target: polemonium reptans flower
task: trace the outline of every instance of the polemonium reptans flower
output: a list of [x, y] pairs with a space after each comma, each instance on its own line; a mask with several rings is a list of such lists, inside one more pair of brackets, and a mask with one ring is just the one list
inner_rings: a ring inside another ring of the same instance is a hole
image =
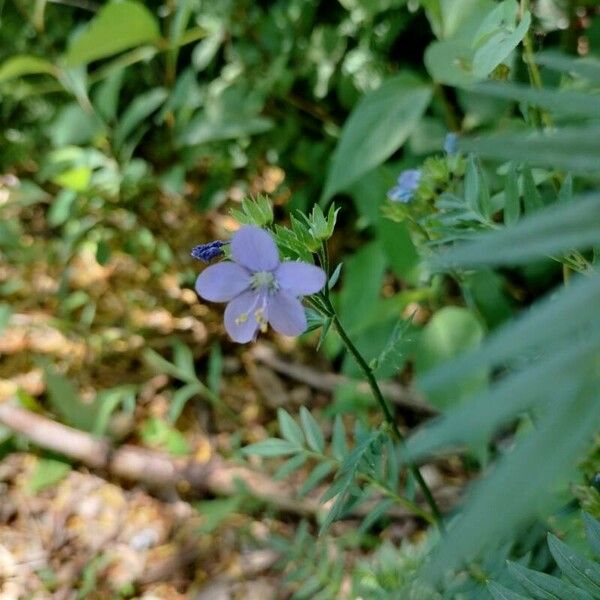
[[451, 132], [446, 135], [444, 142], [443, 148], [445, 152], [449, 155], [455, 155], [458, 151], [458, 134], [454, 133], [455, 132]]
[[191, 252], [192, 257], [206, 263], [217, 257], [223, 256], [224, 253], [222, 247], [227, 243], [220, 240], [218, 240], [208, 243], [199, 245], [193, 248]]
[[421, 178], [421, 171], [417, 169], [409, 169], [401, 172], [394, 187], [389, 190], [387, 194], [389, 199], [394, 202], [402, 202], [404, 203], [410, 201], [413, 196], [414, 192], [418, 186]]
[[304, 309], [298, 297], [317, 293], [325, 286], [326, 276], [322, 269], [304, 262], [280, 262], [278, 250], [274, 241], [266, 231], [254, 226], [244, 226], [235, 233], [231, 240], [231, 261], [225, 261], [209, 266], [198, 276], [195, 288], [200, 297], [210, 301], [228, 303], [224, 315], [225, 328], [232, 339], [240, 344], [254, 340], [259, 330], [265, 332], [269, 323], [278, 333], [289, 336], [296, 336], [305, 331], [307, 324]]

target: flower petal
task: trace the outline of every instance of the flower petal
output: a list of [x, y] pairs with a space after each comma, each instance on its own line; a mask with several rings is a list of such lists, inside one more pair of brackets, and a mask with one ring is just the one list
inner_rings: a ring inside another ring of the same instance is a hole
[[231, 253], [234, 260], [238, 263], [254, 272], [263, 271], [272, 271], [279, 265], [279, 255], [277, 247], [271, 236], [264, 230], [255, 226], [244, 226], [235, 233], [231, 240]]
[[303, 307], [299, 300], [289, 293], [285, 291], [279, 291], [269, 299], [268, 312], [268, 321], [275, 330], [279, 333], [288, 336], [295, 336], [299, 335], [305, 331], [307, 327], [306, 315]]
[[326, 276], [324, 271], [319, 267], [303, 262], [292, 262], [281, 263], [275, 272], [275, 276], [280, 288], [285, 291], [294, 296], [314, 294], [322, 289], [326, 281]]
[[225, 328], [230, 337], [236, 342], [241, 343], [246, 343], [254, 339], [259, 327], [254, 314], [257, 307], [257, 294], [253, 292], [249, 291], [241, 294], [230, 302], [227, 306], [224, 313], [224, 322]]
[[199, 296], [206, 300], [217, 302], [225, 302], [231, 300], [250, 287], [250, 275], [247, 270], [235, 263], [231, 262], [221, 262], [206, 268], [197, 278], [195, 288]]

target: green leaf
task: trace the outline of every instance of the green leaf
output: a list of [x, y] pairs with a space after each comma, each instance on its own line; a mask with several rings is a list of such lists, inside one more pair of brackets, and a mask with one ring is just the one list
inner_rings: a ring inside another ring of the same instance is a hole
[[302, 425], [309, 447], [316, 452], [323, 453], [325, 448], [325, 444], [322, 432], [319, 425], [312, 415], [303, 405], [300, 409], [300, 417]]
[[455, 86], [467, 86], [472, 84], [478, 80], [473, 72], [472, 67], [474, 51], [470, 44], [461, 40], [444, 40], [433, 42], [427, 47], [424, 58], [425, 63], [427, 70], [433, 79], [437, 82]]
[[284, 462], [277, 470], [274, 475], [275, 480], [280, 480], [285, 478], [298, 469], [302, 467], [307, 460], [309, 456], [303, 452], [292, 457]]
[[338, 460], [342, 460], [347, 456], [348, 450], [346, 438], [346, 433], [343, 421], [340, 415], [337, 415], [335, 419], [333, 428], [331, 446], [333, 456]]
[[120, 148], [137, 126], [145, 120], [163, 104], [169, 94], [165, 88], [155, 88], [138, 95], [128, 106], [120, 118], [114, 130], [114, 143], [115, 147]]
[[299, 495], [304, 496], [313, 489], [335, 469], [336, 463], [331, 461], [327, 461], [316, 466], [308, 476], [299, 490]]
[[542, 209], [522, 219], [512, 227], [476, 236], [473, 241], [461, 244], [440, 255], [434, 262], [434, 268], [466, 267], [517, 264], [566, 252], [576, 249], [586, 249], [596, 245], [600, 237], [600, 195], [596, 193], [582, 198], [578, 198], [567, 204], [556, 204]]
[[230, 516], [238, 512], [243, 501], [243, 496], [238, 495], [227, 498], [195, 502], [193, 506], [200, 514], [202, 518], [202, 523], [197, 531], [203, 533], [209, 533], [213, 531]]
[[583, 512], [583, 519], [585, 527], [587, 538], [590, 545], [594, 551], [594, 552], [600, 559], [600, 521], [596, 519], [586, 512]]
[[504, 223], [509, 226], [515, 223], [519, 220], [521, 207], [520, 206], [520, 197], [516, 167], [515, 163], [511, 162], [508, 169], [505, 182], [504, 197], [505, 201], [504, 208]]
[[144, 443], [150, 446], [165, 450], [174, 455], [185, 455], [190, 453], [191, 449], [187, 441], [183, 435], [163, 420], [158, 418], [150, 418], [143, 422], [140, 431], [140, 435]]
[[171, 403], [168, 410], [168, 419], [170, 423], [176, 423], [187, 403], [193, 396], [202, 393], [202, 387], [197, 383], [190, 383], [178, 389], [174, 392]]
[[64, 61], [69, 68], [107, 57], [137, 46], [156, 42], [160, 36], [158, 22], [152, 13], [141, 3], [130, 0], [123, 0], [119, 2], [111, 1], [104, 5], [87, 25], [84, 31], [73, 39], [68, 48]]
[[565, 577], [575, 585], [587, 591], [595, 598], [600, 597], [600, 565], [580, 555], [550, 532], [548, 535], [548, 543], [550, 551]]
[[[480, 481], [466, 502], [463, 510], [434, 551], [429, 566], [425, 568], [425, 576], [435, 580], [448, 570], [509, 538], [517, 528], [535, 516], [556, 509], [562, 500], [552, 495], [551, 491], [573, 473], [575, 463], [597, 431], [600, 420], [600, 408], [594, 391], [598, 382], [591, 381], [585, 393], [577, 387], [581, 377], [572, 380], [562, 382], [570, 387], [570, 391], [555, 395], [552, 403], [536, 422], [536, 427], [521, 437], [515, 448], [501, 458], [493, 472], [486, 478]], [[570, 550], [567, 556], [561, 555], [561, 569], [573, 554]], [[494, 519], [490, 519], [490, 506], [494, 506]], [[536, 386], [537, 380], [532, 378], [531, 384]], [[600, 567], [593, 565], [597, 573]]]
[[[527, 11], [523, 16], [521, 21], [517, 28], [513, 30], [504, 26], [500, 28], [489, 37], [477, 50], [473, 58], [473, 71], [476, 77], [484, 77], [488, 75], [507, 58], [523, 39], [529, 29], [531, 22], [531, 14]], [[509, 3], [516, 6], [516, 2], [512, 0]], [[499, 5], [497, 10], [501, 10], [501, 5]]]
[[96, 403], [85, 403], [81, 401], [74, 385], [68, 379], [54, 371], [50, 366], [45, 366], [45, 378], [47, 386], [48, 396], [51, 407], [65, 423], [77, 428], [87, 431], [93, 431], [94, 429], [98, 412]]
[[418, 123], [430, 102], [432, 94], [432, 88], [413, 75], [402, 74], [386, 80], [378, 89], [365, 95], [353, 111], [344, 126], [329, 169], [321, 200], [324, 203], [336, 193], [346, 189], [363, 175], [383, 162], [401, 147]]
[[461, 150], [477, 154], [481, 157], [495, 158], [504, 161], [512, 160], [526, 163], [571, 171], [575, 173], [596, 173], [600, 153], [600, 127], [588, 125], [581, 127], [561, 128], [541, 133], [528, 130], [521, 132], [499, 133], [479, 136], [475, 139], [465, 139], [459, 143]]
[[[418, 343], [415, 360], [415, 366], [418, 377], [429, 371], [434, 367], [466, 351], [478, 347], [484, 337], [484, 331], [478, 319], [467, 308], [453, 307], [444, 307], [436, 313], [423, 330]], [[472, 395], [474, 391], [481, 388], [487, 380], [486, 370], [479, 370], [462, 380], [457, 385], [449, 386], [439, 392], [426, 386], [422, 386], [432, 405], [442, 409], [446, 409]]]
[[16, 55], [5, 60], [0, 66], [0, 83], [15, 78], [35, 74], [48, 74], [57, 77], [58, 69], [52, 63], [45, 59], [30, 55]]
[[285, 439], [301, 448], [303, 447], [305, 442], [304, 435], [301, 428], [291, 416], [282, 408], [278, 408], [277, 413], [280, 431], [284, 439]]
[[36, 494], [44, 489], [55, 485], [67, 476], [72, 469], [71, 465], [61, 460], [45, 458], [41, 458], [37, 460], [35, 468], [27, 480], [27, 488], [32, 494]]
[[509, 562], [508, 567], [509, 571], [512, 576], [528, 593], [532, 594], [533, 598], [543, 600], [592, 600], [590, 596], [580, 589], [576, 588], [556, 577], [529, 569], [517, 563]]
[[93, 97], [93, 102], [94, 106], [106, 122], [111, 122], [116, 119], [120, 93], [124, 79], [125, 69], [121, 68], [110, 74], [97, 88]]
[[488, 589], [494, 600], [528, 600], [528, 598], [517, 593], [512, 590], [492, 581], [488, 585]]
[[266, 457], [275, 457], [295, 454], [301, 450], [297, 445], [286, 440], [275, 438], [268, 438], [268, 439], [249, 445], [242, 449], [242, 453]]

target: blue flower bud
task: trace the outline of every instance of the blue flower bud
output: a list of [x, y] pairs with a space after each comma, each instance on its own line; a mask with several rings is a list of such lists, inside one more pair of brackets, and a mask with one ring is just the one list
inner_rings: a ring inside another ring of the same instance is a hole
[[196, 259], [206, 263], [210, 262], [213, 259], [224, 255], [222, 248], [227, 242], [218, 240], [208, 243], [199, 245], [193, 248], [191, 252], [191, 256]]

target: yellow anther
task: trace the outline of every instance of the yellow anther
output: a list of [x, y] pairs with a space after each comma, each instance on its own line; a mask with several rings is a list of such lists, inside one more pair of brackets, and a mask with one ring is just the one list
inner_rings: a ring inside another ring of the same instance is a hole
[[246, 313], [241, 313], [235, 320], [235, 324], [239, 326], [240, 325], [244, 323], [248, 320], [248, 314]]

